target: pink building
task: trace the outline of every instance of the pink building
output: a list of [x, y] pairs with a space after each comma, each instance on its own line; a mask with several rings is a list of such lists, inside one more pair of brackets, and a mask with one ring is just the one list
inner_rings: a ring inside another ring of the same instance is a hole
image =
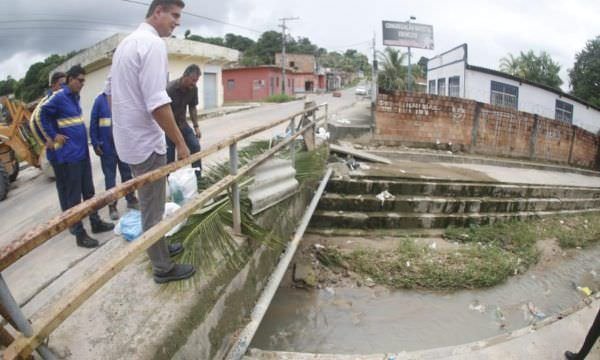
[[[247, 67], [241, 68], [223, 69], [222, 73], [222, 77], [224, 92], [224, 101], [255, 101], [262, 100], [272, 95], [281, 93], [282, 71], [281, 67], [270, 65], [263, 65], [265, 66]], [[292, 69], [286, 69], [286, 82], [288, 83], [285, 88], [286, 94], [293, 96], [294, 92], [296, 77]]]

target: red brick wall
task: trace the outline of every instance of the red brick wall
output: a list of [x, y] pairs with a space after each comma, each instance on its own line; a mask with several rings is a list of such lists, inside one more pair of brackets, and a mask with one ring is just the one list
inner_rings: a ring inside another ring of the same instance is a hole
[[594, 167], [598, 150], [599, 141], [596, 135], [572, 125], [526, 113], [458, 98], [424, 94], [399, 92], [394, 94], [380, 94], [377, 101], [375, 140], [391, 143], [402, 143], [410, 145], [425, 146], [440, 144], [451, 144], [454, 149], [495, 156], [501, 156], [564, 163], [590, 168]]

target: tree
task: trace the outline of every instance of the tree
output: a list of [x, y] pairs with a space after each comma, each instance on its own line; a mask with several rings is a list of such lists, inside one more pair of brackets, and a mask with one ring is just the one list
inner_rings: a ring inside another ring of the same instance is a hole
[[407, 86], [406, 82], [407, 68], [404, 64], [407, 54], [398, 50], [387, 46], [383, 52], [378, 52], [378, 59], [381, 65], [380, 71], [378, 75], [378, 87], [387, 91], [405, 90]]
[[255, 44], [255, 41], [249, 38], [240, 35], [236, 35], [231, 33], [227, 33], [225, 37], [225, 46], [243, 52], [247, 51], [250, 48]]
[[600, 107], [600, 36], [597, 36], [596, 38], [587, 42], [585, 48], [580, 52], [576, 54], [576, 60], [572, 69], [568, 70], [571, 83], [572, 94], [596, 106]]
[[561, 68], [557, 62], [554, 62], [547, 52], [542, 51], [536, 56], [532, 49], [525, 53], [521, 51], [519, 56], [516, 59], [510, 52], [507, 57], [500, 58], [500, 70], [509, 74], [516, 76], [538, 83], [559, 89], [563, 82], [558, 75]]
[[6, 80], [0, 80], [0, 96], [7, 95], [15, 93], [16, 89], [19, 84], [19, 82], [17, 81], [9, 75], [10, 76], [7, 76]]
[[29, 102], [34, 100], [41, 96], [48, 87], [50, 72], [59, 65], [70, 58], [75, 55], [76, 52], [72, 52], [66, 55], [60, 55], [54, 54], [49, 56], [42, 62], [37, 62], [30, 66], [24, 77], [20, 82], [15, 91], [16, 96], [24, 101]]

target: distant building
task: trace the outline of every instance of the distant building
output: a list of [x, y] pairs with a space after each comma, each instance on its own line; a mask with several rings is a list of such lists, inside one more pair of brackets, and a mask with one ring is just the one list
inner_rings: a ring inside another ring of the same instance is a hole
[[[286, 61], [286, 68], [290, 68], [294, 70], [295, 80], [294, 93], [316, 92], [325, 89], [325, 74], [321, 74], [319, 78], [319, 73], [315, 56], [310, 54], [302, 54], [286, 53], [285, 59]], [[281, 67], [282, 65], [282, 53], [275, 53], [275, 65]]]
[[[282, 77], [282, 68], [274, 65], [261, 65], [263, 66], [243, 67], [224, 69], [222, 79], [224, 91], [224, 100], [229, 102], [232, 101], [258, 101], [263, 100], [269, 96], [281, 93]], [[286, 82], [285, 93], [291, 96], [294, 94], [295, 82], [295, 75], [290, 67], [286, 71]]]
[[428, 93], [446, 96], [459, 97], [539, 115], [548, 118], [570, 123], [594, 133], [600, 131], [600, 109], [578, 98], [554, 88], [494, 70], [468, 64], [467, 44], [464, 44], [431, 58], [427, 63], [427, 85]]
[[[202, 75], [197, 85], [199, 92], [199, 109], [204, 109], [216, 107], [223, 105], [222, 66], [238, 61], [239, 51], [219, 46], [188, 40], [173, 38], [165, 38], [169, 60], [169, 81], [180, 77], [187, 66], [194, 63], [200, 67]], [[87, 121], [95, 98], [104, 88], [106, 79], [109, 72], [113, 54], [117, 46], [127, 35], [123, 34], [116, 34], [82, 51], [52, 71], [65, 71], [75, 64], [81, 64], [87, 72], [85, 85], [81, 93], [81, 103], [84, 116]]]

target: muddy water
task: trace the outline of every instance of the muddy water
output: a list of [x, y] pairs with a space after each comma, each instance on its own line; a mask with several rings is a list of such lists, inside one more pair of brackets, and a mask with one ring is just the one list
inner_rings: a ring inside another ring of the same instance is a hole
[[554, 263], [536, 268], [521, 276], [512, 277], [504, 284], [490, 289], [461, 291], [446, 293], [419, 291], [391, 291], [381, 288], [332, 288], [310, 291], [283, 287], [279, 289], [255, 337], [251, 347], [267, 350], [280, 350], [321, 353], [374, 353], [408, 351], [462, 344], [487, 338], [527, 326], [538, 320], [529, 309], [528, 303], [533, 303], [538, 315], [554, 315], [579, 303], [584, 296], [573, 288], [573, 282], [596, 290], [600, 289], [600, 245], [587, 249], [570, 253]]

